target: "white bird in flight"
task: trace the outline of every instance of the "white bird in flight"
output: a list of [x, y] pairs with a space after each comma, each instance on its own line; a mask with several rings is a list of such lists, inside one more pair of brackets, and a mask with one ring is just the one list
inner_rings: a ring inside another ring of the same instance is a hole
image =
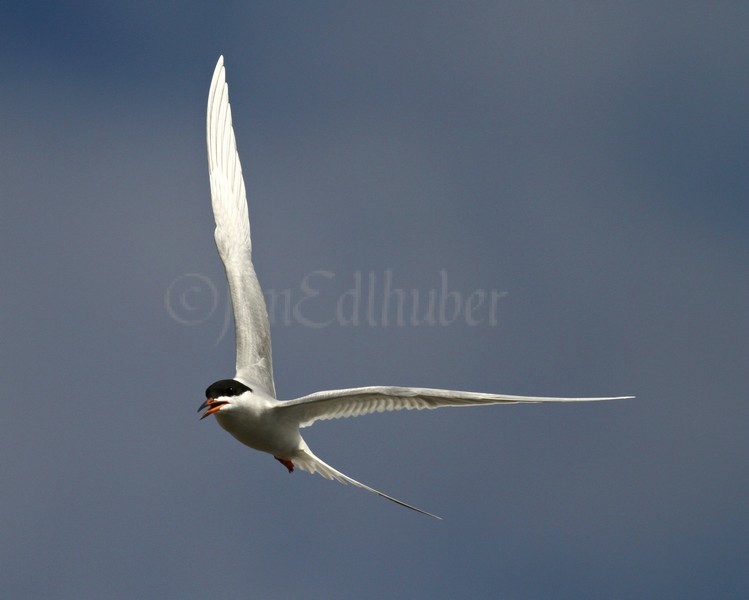
[[300, 434], [300, 429], [321, 420], [358, 416], [378, 412], [408, 409], [430, 409], [444, 407], [547, 402], [570, 402], [623, 399], [632, 397], [584, 398], [531, 397], [409, 387], [377, 386], [321, 391], [289, 401], [277, 400], [273, 378], [269, 320], [262, 291], [253, 266], [249, 219], [245, 188], [234, 135], [222, 55], [216, 65], [210, 88], [207, 107], [207, 143], [212, 205], [216, 226], [215, 241], [226, 272], [233, 308], [236, 336], [236, 373], [234, 378], [217, 381], [206, 390], [206, 400], [197, 410], [205, 410], [200, 419], [213, 414], [220, 426], [245, 445], [270, 454], [291, 472], [295, 467], [362, 488], [410, 509], [436, 518], [440, 517], [385, 494], [353, 479], [325, 463], [312, 452]]

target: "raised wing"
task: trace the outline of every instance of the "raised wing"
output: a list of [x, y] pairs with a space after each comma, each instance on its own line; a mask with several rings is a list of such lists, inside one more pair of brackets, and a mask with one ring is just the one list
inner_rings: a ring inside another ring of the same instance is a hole
[[379, 412], [409, 409], [431, 409], [450, 406], [470, 406], [496, 404], [532, 403], [549, 402], [572, 402], [628, 399], [632, 396], [619, 397], [564, 398], [556, 397], [536, 397], [505, 395], [423, 388], [397, 387], [384, 387], [378, 386], [324, 391], [318, 392], [293, 400], [281, 403], [276, 409], [285, 417], [298, 421], [300, 427], [306, 427], [319, 420], [359, 416]]
[[236, 378], [250, 387], [258, 386], [275, 398], [272, 365], [270, 328], [264, 297], [252, 263], [250, 229], [245, 188], [233, 130], [222, 55], [217, 62], [211, 83], [207, 108], [207, 143], [212, 205], [216, 225], [215, 241], [226, 272], [234, 314], [236, 337]]

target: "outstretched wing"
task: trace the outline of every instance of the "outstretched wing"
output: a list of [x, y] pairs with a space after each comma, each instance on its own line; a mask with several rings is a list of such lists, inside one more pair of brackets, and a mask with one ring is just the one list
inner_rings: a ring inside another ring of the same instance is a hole
[[236, 379], [250, 387], [259, 386], [267, 393], [275, 397], [272, 366], [270, 327], [264, 298], [252, 263], [250, 229], [245, 188], [233, 130], [222, 55], [217, 62], [211, 83], [207, 108], [207, 143], [212, 205], [216, 225], [215, 241], [226, 272], [234, 314], [236, 337]]
[[359, 416], [379, 412], [409, 409], [431, 409], [450, 406], [470, 406], [496, 404], [597, 401], [627, 399], [633, 397], [600, 397], [578, 398], [541, 397], [518, 396], [423, 388], [399, 387], [385, 387], [379, 386], [323, 391], [318, 392], [297, 399], [281, 403], [275, 410], [282, 412], [284, 417], [297, 421], [300, 427], [306, 427], [319, 420]]

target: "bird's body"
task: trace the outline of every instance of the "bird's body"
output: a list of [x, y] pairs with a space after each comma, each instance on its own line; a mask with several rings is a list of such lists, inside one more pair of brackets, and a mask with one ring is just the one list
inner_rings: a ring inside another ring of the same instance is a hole
[[573, 402], [620, 399], [629, 397], [571, 398], [529, 397], [423, 388], [379, 386], [323, 391], [289, 401], [281, 401], [276, 398], [272, 369], [270, 328], [264, 298], [252, 263], [250, 229], [244, 183], [233, 130], [222, 56], [215, 69], [209, 94], [207, 116], [207, 142], [212, 204], [216, 224], [215, 237], [217, 247], [225, 268], [233, 306], [237, 346], [237, 362], [235, 378], [217, 381], [206, 390], [206, 400], [198, 410], [205, 410], [201, 419], [213, 413], [221, 427], [246, 446], [272, 455], [291, 472], [296, 467], [340, 482], [357, 486], [424, 514], [436, 516], [376, 490], [341, 473], [314, 455], [300, 434], [300, 428], [308, 426], [319, 420], [351, 417], [392, 410], [546, 402]]
[[283, 418], [277, 409], [281, 403], [277, 400], [267, 396], [260, 392], [251, 391], [234, 398], [232, 404], [236, 405], [236, 410], [224, 410], [216, 413], [216, 419], [220, 426], [242, 443], [256, 450], [268, 453], [281, 459], [291, 460], [300, 445], [301, 439], [298, 424]]

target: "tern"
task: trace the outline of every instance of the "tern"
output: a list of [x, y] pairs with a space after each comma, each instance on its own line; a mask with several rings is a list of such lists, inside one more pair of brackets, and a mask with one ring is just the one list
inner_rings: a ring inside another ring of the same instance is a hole
[[324, 462], [313, 453], [300, 434], [300, 429], [322, 420], [358, 416], [385, 411], [499, 404], [590, 401], [624, 399], [632, 396], [588, 398], [532, 397], [408, 387], [378, 386], [322, 391], [292, 400], [282, 401], [276, 398], [272, 369], [270, 325], [264, 298], [252, 261], [252, 250], [246, 193], [234, 133], [222, 55], [218, 60], [211, 82], [207, 107], [207, 142], [211, 197], [215, 223], [215, 242], [226, 272], [233, 310], [236, 336], [236, 373], [233, 378], [218, 381], [207, 387], [205, 400], [197, 411], [205, 410], [200, 419], [214, 415], [220, 426], [246, 446], [270, 454], [291, 472], [296, 468], [359, 487], [420, 513], [439, 519], [436, 515], [406, 503], [353, 479]]

